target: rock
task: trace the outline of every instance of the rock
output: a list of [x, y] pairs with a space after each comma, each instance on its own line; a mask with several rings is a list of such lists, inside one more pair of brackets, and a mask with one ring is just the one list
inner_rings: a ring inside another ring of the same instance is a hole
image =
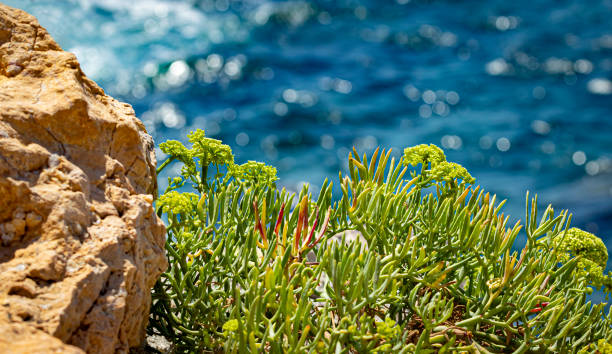
[[83, 354], [82, 350], [74, 346], [68, 345], [64, 343], [60, 340], [52, 336], [29, 325], [13, 323], [9, 325], [5, 324], [0, 324], [0, 333], [3, 333], [0, 337], [0, 353], [47, 353], [70, 354]]
[[151, 299], [150, 290], [167, 266], [164, 250], [165, 228], [151, 206], [157, 190], [153, 141], [129, 105], [115, 100], [84, 75], [74, 55], [63, 51], [33, 17], [24, 12], [0, 4], [0, 352], [60, 352], [125, 353], [143, 342]]

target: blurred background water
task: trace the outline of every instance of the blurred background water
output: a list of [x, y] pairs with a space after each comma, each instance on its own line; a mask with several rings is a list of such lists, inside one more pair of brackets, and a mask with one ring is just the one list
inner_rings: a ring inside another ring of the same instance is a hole
[[[317, 189], [326, 175], [336, 180], [337, 170], [344, 169], [350, 147], [369, 152], [377, 146], [392, 147], [398, 157], [405, 146], [432, 142], [444, 148], [449, 159], [465, 166], [487, 190], [509, 199], [505, 210], [517, 218], [523, 217], [525, 191], [538, 192], [542, 206], [552, 203], [557, 210], [568, 208], [574, 215], [573, 224], [599, 235], [612, 250], [612, 1], [525, 0], [509, 1], [330, 0], [296, 1], [244, 0], [2, 0], [35, 15], [64, 49], [76, 53], [85, 73], [99, 83], [110, 95], [130, 103], [158, 143], [168, 139], [184, 140], [188, 131], [199, 128], [231, 145], [239, 163], [254, 159], [277, 166], [281, 185], [295, 191], [306, 181]], [[165, 186], [165, 175], [160, 178], [161, 187]]]

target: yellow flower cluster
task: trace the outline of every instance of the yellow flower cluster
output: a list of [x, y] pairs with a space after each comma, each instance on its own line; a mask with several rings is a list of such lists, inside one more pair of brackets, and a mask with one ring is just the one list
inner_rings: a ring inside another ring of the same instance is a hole
[[168, 213], [179, 214], [185, 214], [189, 213], [194, 209], [198, 202], [198, 196], [193, 193], [180, 193], [176, 191], [170, 191], [160, 196], [158, 200], [158, 204], [162, 207], [164, 212]]
[[231, 165], [234, 161], [231, 149], [228, 145], [223, 144], [220, 140], [210, 138], [206, 138], [204, 130], [198, 129], [196, 131], [192, 131], [188, 136], [189, 142], [193, 144], [191, 151], [192, 156], [198, 157], [207, 162], [218, 165]]
[[464, 167], [456, 163], [448, 162], [444, 161], [437, 164], [431, 169], [431, 176], [434, 180], [441, 181], [450, 181], [454, 179], [463, 179], [466, 183], [471, 184], [475, 182], [475, 180]]
[[441, 162], [446, 161], [445, 155], [442, 149], [433, 144], [428, 145], [426, 144], [422, 144], [416, 146], [405, 148], [404, 153], [404, 164], [414, 166], [421, 164], [426, 165], [427, 163], [431, 163], [432, 168], [437, 164]]
[[275, 167], [267, 165], [263, 163], [254, 161], [249, 161], [241, 165], [232, 164], [228, 167], [229, 175], [248, 184], [258, 185], [259, 184], [269, 186], [273, 186], [278, 179], [277, 175], [277, 171]]
[[160, 149], [166, 154], [181, 161], [182, 162], [187, 165], [193, 165], [194, 163], [192, 157], [191, 151], [185, 147], [182, 143], [176, 140], [169, 140], [159, 145]]
[[198, 129], [188, 134], [188, 139], [193, 148], [189, 149], [180, 142], [175, 140], [169, 140], [160, 144], [160, 149], [172, 158], [179, 160], [192, 169], [195, 165], [193, 158], [199, 158], [207, 165], [211, 163], [218, 165], [226, 165], [233, 164], [233, 157], [231, 149], [228, 145], [223, 144], [220, 140], [213, 139], [205, 137], [205, 130]]
[[376, 326], [377, 332], [382, 339], [389, 339], [394, 337], [400, 335], [402, 331], [401, 328], [395, 321], [388, 317], [386, 317], [384, 321], [379, 321], [375, 322]]
[[607, 250], [602, 240], [593, 234], [578, 228], [572, 228], [567, 231], [566, 236], [559, 242], [556, 245], [557, 250], [562, 252], [559, 261], [565, 262], [574, 257], [582, 257], [578, 262], [577, 268], [579, 275], [584, 275], [591, 285], [597, 288], [604, 286], [609, 287], [612, 283], [612, 278], [608, 275], [603, 274], [608, 258]]
[[230, 319], [232, 320], [229, 320], [222, 326], [223, 332], [229, 334], [229, 333], [237, 331], [239, 327], [238, 320], [234, 319]]
[[605, 354], [612, 354], [612, 344], [604, 339], [600, 339], [596, 343], [592, 343], [584, 347], [578, 352], [579, 354], [590, 353], [594, 350], [596, 350], [596, 353]]
[[428, 174], [432, 180], [449, 182], [455, 179], [461, 179], [467, 183], [472, 184], [475, 180], [464, 167], [456, 163], [447, 162], [443, 150], [433, 144], [423, 144], [412, 147], [409, 147], [404, 150], [403, 162], [407, 167], [408, 165], [415, 166], [422, 164], [426, 168], [431, 165], [430, 169], [424, 171], [424, 174]]

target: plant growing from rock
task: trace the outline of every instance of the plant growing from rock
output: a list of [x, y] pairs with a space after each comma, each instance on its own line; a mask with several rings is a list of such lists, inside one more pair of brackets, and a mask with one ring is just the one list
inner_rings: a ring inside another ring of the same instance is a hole
[[[173, 342], [176, 352], [401, 352], [405, 353], [460, 352], [602, 352], [610, 348], [612, 315], [604, 312], [604, 304], [585, 301], [593, 286], [610, 290], [610, 276], [602, 273], [608, 255], [604, 245], [593, 235], [569, 227], [571, 217], [566, 210], [556, 214], [550, 205], [542, 214], [537, 211], [537, 198], [527, 199], [526, 220], [512, 225], [501, 211], [504, 202], [474, 186], [474, 178], [460, 165], [446, 161], [443, 151], [431, 144], [408, 148], [397, 162], [390, 152], [377, 149], [371, 156], [349, 153], [349, 175], [339, 174], [341, 198], [332, 198], [332, 182], [326, 180], [315, 198], [307, 185], [296, 195], [275, 188], [276, 169], [257, 162], [235, 165], [229, 147], [197, 130], [189, 135], [190, 149], [173, 140], [159, 146], [170, 158], [160, 168], [175, 160], [183, 164], [180, 176], [169, 179], [169, 186], [157, 203], [158, 212], [168, 218], [167, 250], [170, 267], [154, 288], [149, 332], [162, 334]], [[520, 232], [525, 232], [527, 244], [519, 251], [512, 248]]]

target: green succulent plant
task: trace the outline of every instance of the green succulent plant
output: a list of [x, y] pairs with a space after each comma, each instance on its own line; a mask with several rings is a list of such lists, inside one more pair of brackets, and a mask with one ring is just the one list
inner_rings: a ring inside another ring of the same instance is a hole
[[[339, 174], [340, 197], [332, 196], [332, 182], [325, 180], [315, 198], [306, 184], [297, 194], [275, 189], [276, 171], [271, 167], [254, 161], [235, 166], [229, 148], [199, 132], [190, 134], [191, 149], [167, 142], [160, 147], [169, 157], [160, 168], [175, 160], [187, 167], [181, 177], [169, 178], [169, 186], [157, 203], [157, 212], [167, 218], [167, 253], [170, 266], [154, 287], [149, 332], [163, 335], [173, 342], [175, 352], [380, 353], [579, 352], [606, 352], [611, 338], [612, 313], [604, 313], [605, 304], [586, 301], [591, 287], [608, 283], [602, 272], [608, 254], [600, 240], [569, 227], [571, 216], [566, 210], [556, 214], [549, 206], [538, 220], [537, 199], [527, 197], [526, 220], [511, 225], [495, 195], [485, 193], [463, 166], [446, 161], [443, 151], [433, 144], [407, 148], [397, 162], [388, 151], [377, 149], [368, 160], [367, 154], [350, 153], [348, 175]], [[515, 251], [515, 241], [520, 234], [527, 239], [525, 247]], [[208, 169], [216, 169], [216, 173], [209, 177]], [[421, 171], [410, 169], [421, 163]]]

